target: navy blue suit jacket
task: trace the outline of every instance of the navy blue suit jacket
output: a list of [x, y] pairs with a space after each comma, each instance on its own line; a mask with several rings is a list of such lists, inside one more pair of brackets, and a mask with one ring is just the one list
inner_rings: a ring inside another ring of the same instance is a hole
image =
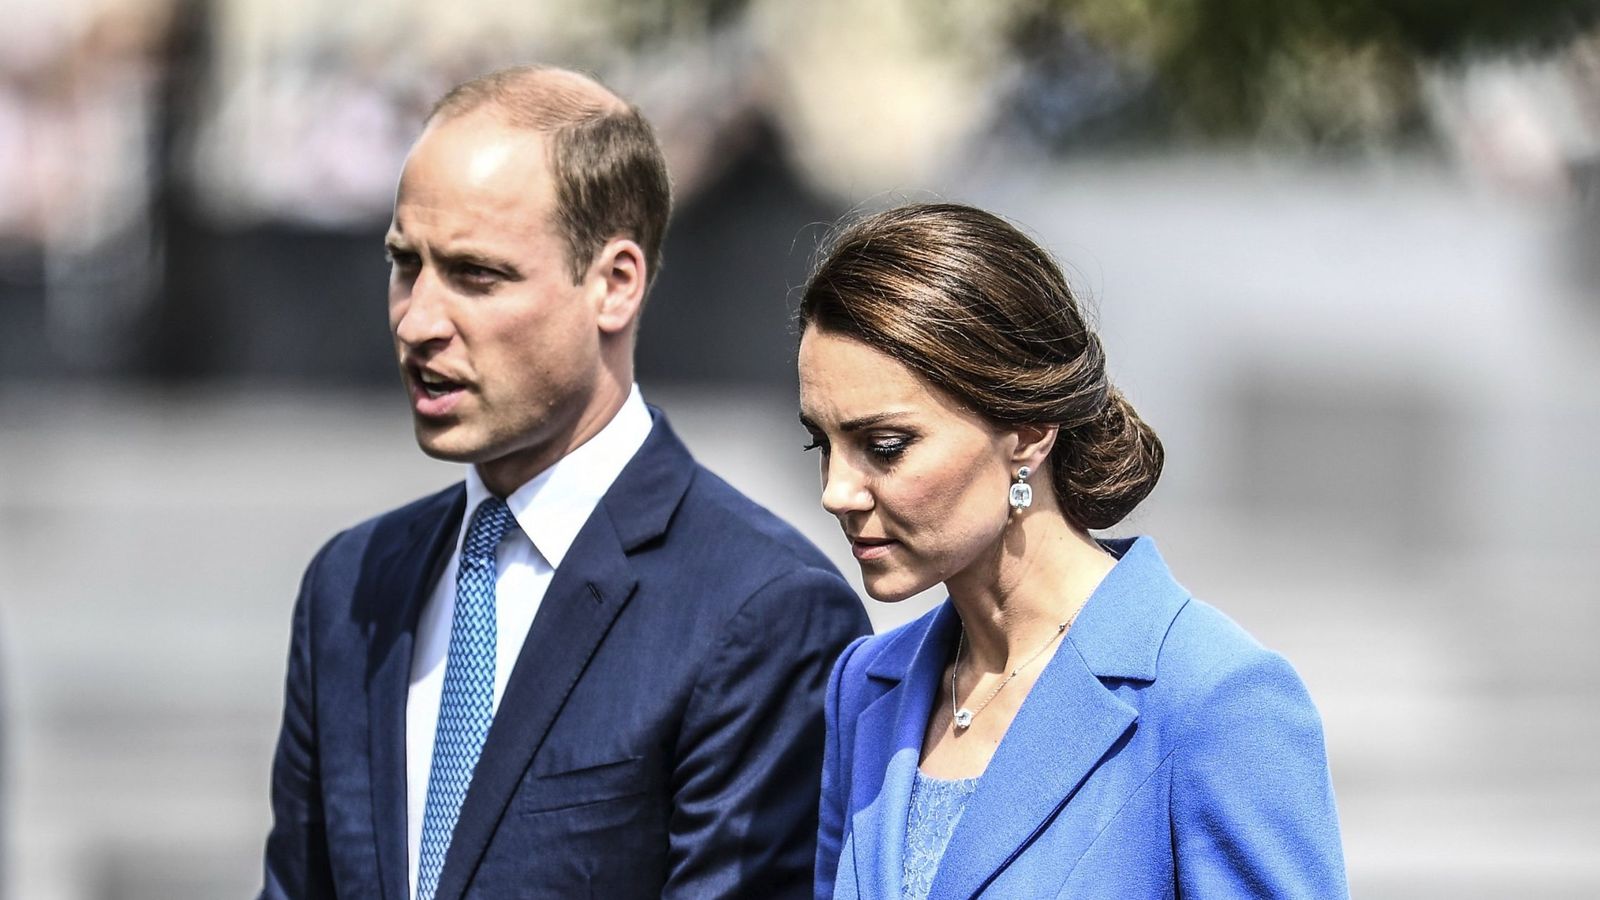
[[[1121, 559], [1094, 593], [1029, 693], [969, 799], [933, 878], [929, 900], [984, 898], [1106, 898], [1347, 898], [1339, 830], [1318, 715], [1294, 670], [1215, 609], [1193, 598], [1172, 578], [1150, 539], [1105, 542]], [[851, 647], [841, 659], [830, 683], [818, 871], [818, 898], [900, 900], [909, 797], [931, 709], [961, 626], [948, 602], [914, 623]]]
[[[830, 665], [846, 644], [870, 629], [859, 599], [822, 555], [798, 534], [697, 464], [657, 412], [652, 433], [592, 514], [553, 578], [512, 672], [471, 782], [439, 881], [438, 900], [469, 898], [801, 897], [810, 894], [823, 733], [821, 701]], [[459, 485], [354, 527], [329, 541], [306, 571], [293, 619], [284, 715], [272, 776], [273, 826], [266, 844], [263, 898], [406, 900], [407, 889], [405, 717], [414, 632], [421, 608], [452, 546], [466, 497]]]

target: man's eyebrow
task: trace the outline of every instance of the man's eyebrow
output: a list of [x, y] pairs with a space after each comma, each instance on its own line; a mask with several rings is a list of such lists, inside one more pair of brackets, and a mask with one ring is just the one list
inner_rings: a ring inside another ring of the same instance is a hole
[[522, 276], [520, 271], [512, 262], [507, 259], [482, 253], [477, 251], [464, 249], [454, 250], [448, 248], [435, 255], [445, 262], [454, 265], [471, 265], [500, 271], [512, 276], [514, 280], [521, 280]]
[[[509, 280], [520, 281], [525, 277], [519, 268], [509, 260], [472, 250], [447, 248], [433, 255], [446, 265], [469, 265], [501, 271]], [[385, 250], [392, 254], [398, 252], [414, 252], [411, 244], [402, 236], [390, 233], [385, 239]]]

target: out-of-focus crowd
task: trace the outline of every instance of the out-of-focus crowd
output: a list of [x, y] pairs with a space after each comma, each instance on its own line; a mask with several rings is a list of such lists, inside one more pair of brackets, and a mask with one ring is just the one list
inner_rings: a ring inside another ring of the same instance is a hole
[[[1470, 52], [1469, 33], [1411, 34], [1409, 42], [1299, 34], [1263, 13], [1262, 31], [1283, 44], [1239, 53], [1229, 73], [1225, 34], [1211, 40], [1147, 13], [1119, 12], [1102, 2], [922, 6], [912, 0], [863, 5], [829, 0], [800, 9], [772, 0], [651, 4], [554, 2], [534, 4], [277, 3], [260, 0], [21, 0], [7, 5], [7, 39], [0, 51], [0, 277], [25, 280], [40, 267], [56, 318], [126, 316], [154, 290], [162, 220], [179, 203], [220, 226], [270, 219], [338, 230], [386, 217], [394, 173], [427, 102], [448, 84], [511, 61], [548, 60], [595, 70], [640, 102], [661, 130], [681, 193], [694, 194], [759, 120], [775, 124], [804, 179], [850, 203], [884, 190], [922, 190], [986, 157], [1099, 147], [1130, 135], [1157, 149], [1198, 136], [1284, 148], [1388, 150], [1420, 141], [1445, 150], [1476, 174], [1521, 190], [1564, 191], [1600, 158], [1600, 30], [1589, 28], [1508, 56]], [[97, 287], [94, 312], [76, 311], [60, 295], [87, 279]], [[1463, 42], [1469, 49], [1448, 56], [1416, 52], [1422, 40]], [[1425, 27], [1401, 20], [1394, 31]]]

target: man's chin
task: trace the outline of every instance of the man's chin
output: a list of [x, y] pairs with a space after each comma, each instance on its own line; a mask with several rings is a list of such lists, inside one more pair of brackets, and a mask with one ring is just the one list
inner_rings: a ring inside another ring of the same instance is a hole
[[415, 436], [419, 447], [427, 456], [444, 461], [469, 464], [483, 461], [489, 455], [479, 441], [475, 441], [459, 433], [459, 428], [441, 428], [419, 420], [415, 422]]

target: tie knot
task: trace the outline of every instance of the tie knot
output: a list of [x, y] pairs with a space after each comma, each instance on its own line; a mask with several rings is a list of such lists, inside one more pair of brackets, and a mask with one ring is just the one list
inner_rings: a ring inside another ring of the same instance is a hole
[[512, 523], [513, 518], [505, 502], [495, 497], [489, 497], [480, 503], [473, 515], [463, 544], [462, 557], [469, 559], [486, 559], [493, 560], [496, 548]]

